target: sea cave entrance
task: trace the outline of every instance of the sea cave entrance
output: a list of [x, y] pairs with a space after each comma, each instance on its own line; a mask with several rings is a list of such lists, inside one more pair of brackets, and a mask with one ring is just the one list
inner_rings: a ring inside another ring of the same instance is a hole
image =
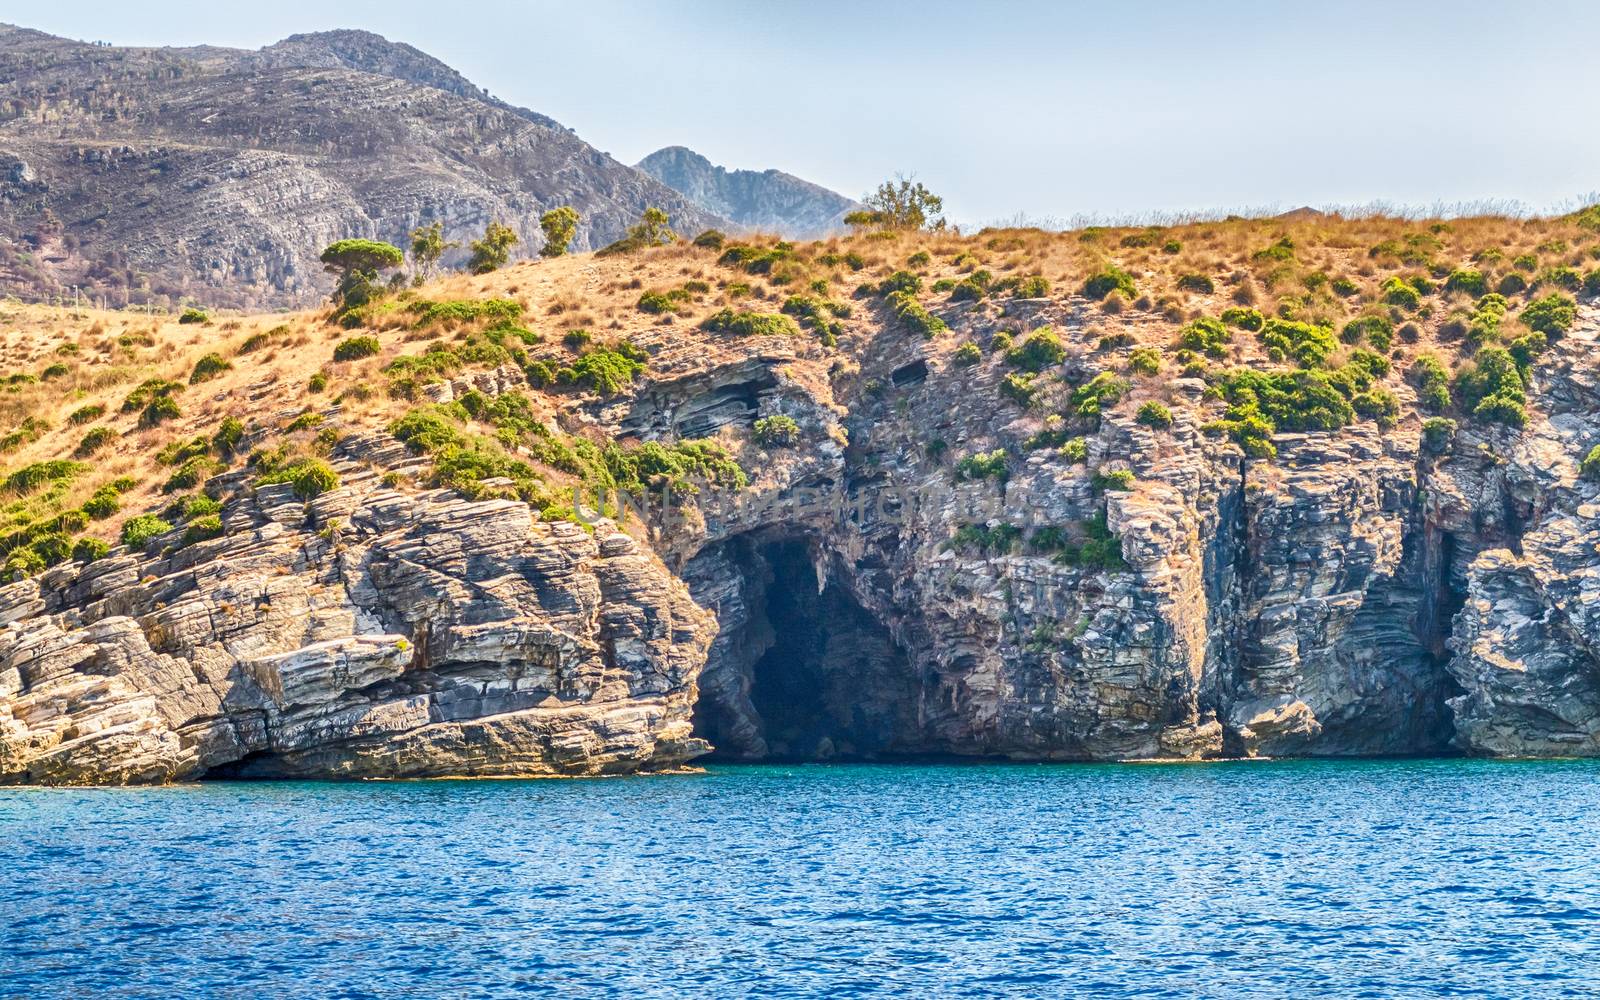
[[741, 535], [696, 558], [687, 575], [703, 603], [717, 611], [722, 629], [701, 678], [701, 694], [695, 711], [695, 731], [714, 745], [712, 759], [778, 760], [868, 759], [915, 751], [916, 688], [908, 661], [882, 622], [860, 605], [844, 583], [829, 579], [815, 542], [801, 537], [761, 538]]

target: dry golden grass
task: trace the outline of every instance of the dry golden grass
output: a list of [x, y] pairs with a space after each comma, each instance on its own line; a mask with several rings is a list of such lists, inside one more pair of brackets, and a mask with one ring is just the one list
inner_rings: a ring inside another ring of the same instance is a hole
[[[597, 343], [626, 340], [649, 349], [651, 377], [669, 379], [751, 350], [750, 343], [701, 332], [698, 322], [719, 308], [773, 312], [797, 292], [848, 302], [857, 288], [909, 268], [923, 279], [922, 302], [951, 323], [951, 332], [914, 349], [933, 358], [947, 354], [964, 341], [1051, 322], [1075, 351], [1104, 355], [1104, 367], [1123, 366], [1128, 351], [1141, 344], [1170, 349], [1178, 326], [1237, 304], [1336, 327], [1381, 305], [1379, 287], [1389, 276], [1430, 273], [1436, 282], [1455, 267], [1482, 269], [1491, 288], [1508, 273], [1532, 277], [1552, 266], [1590, 270], [1600, 252], [1600, 237], [1566, 219], [1469, 218], [1444, 221], [1330, 217], [1312, 220], [1257, 219], [1061, 232], [1034, 230], [860, 235], [799, 244], [765, 275], [718, 263], [719, 253], [684, 243], [610, 259], [584, 255], [517, 264], [486, 276], [449, 275], [403, 297], [450, 299], [513, 298], [524, 306], [523, 325], [544, 338], [533, 354], [562, 363], [573, 355], [562, 339], [569, 330], [588, 329]], [[41, 460], [69, 457], [90, 427], [109, 426], [117, 436], [59, 501], [70, 507], [102, 483], [129, 474], [141, 483], [123, 505], [130, 512], [161, 506], [165, 470], [153, 456], [173, 440], [213, 432], [228, 415], [273, 428], [305, 408], [326, 409], [339, 399], [345, 427], [379, 427], [415, 404], [389, 395], [383, 367], [398, 354], [423, 352], [428, 342], [461, 340], [472, 327], [419, 327], [403, 309], [380, 313], [368, 329], [350, 332], [330, 324], [327, 310], [219, 318], [206, 326], [178, 324], [175, 317], [0, 304], [0, 437], [32, 420], [46, 428], [33, 440], [20, 442], [0, 459], [8, 471]], [[232, 368], [179, 394], [182, 416], [149, 429], [120, 407], [131, 388], [152, 377], [187, 382], [198, 358], [218, 353]], [[826, 350], [809, 337], [793, 349], [832, 367], [846, 392], [864, 350], [892, 323], [875, 298], [857, 300], [836, 350]], [[1416, 323], [1416, 336], [1394, 342], [1396, 369], [1420, 352], [1457, 353], [1440, 332], [1452, 312], [1470, 306], [1472, 295], [1439, 291], [1417, 314], [1398, 317]], [[1001, 295], [960, 303], [934, 287], [983, 270], [995, 277], [1044, 275], [1052, 285], [1048, 302], [1017, 302]], [[1111, 265], [1131, 274], [1138, 295], [1091, 302], [1079, 293], [1086, 278]], [[640, 294], [681, 288], [691, 281], [710, 286], [658, 316], [638, 309]], [[370, 333], [383, 344], [380, 355], [354, 362], [332, 362], [334, 344], [353, 333]], [[1232, 364], [1265, 363], [1254, 339], [1241, 336], [1230, 349]], [[586, 401], [553, 392], [539, 402], [549, 413], [570, 414]], [[105, 407], [105, 416], [81, 425], [68, 423], [69, 413], [91, 404]], [[1294, 249], [1283, 259], [1263, 258], [1259, 253], [1287, 239]], [[319, 370], [329, 377], [326, 391], [312, 395], [306, 385]], [[1209, 278], [1209, 293], [1179, 284], [1185, 275]], [[89, 530], [109, 539], [118, 525], [115, 518]], [[1387, 244], [1410, 251], [1410, 259], [1372, 249]], [[265, 345], [246, 354], [240, 346], [264, 334]], [[1105, 336], [1126, 342], [1107, 352], [1098, 347]], [[766, 247], [778, 240], [762, 236], [745, 241]], [[1145, 394], [1160, 396], [1160, 380], [1151, 380]], [[53, 364], [66, 369], [35, 382]], [[1350, 282], [1343, 295], [1333, 291], [1334, 281]]]

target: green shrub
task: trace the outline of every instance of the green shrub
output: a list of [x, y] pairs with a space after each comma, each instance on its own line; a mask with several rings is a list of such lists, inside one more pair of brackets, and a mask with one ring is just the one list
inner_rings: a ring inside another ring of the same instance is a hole
[[753, 435], [756, 442], [764, 447], [774, 448], [779, 447], [789, 447], [798, 443], [800, 438], [800, 428], [797, 422], [787, 415], [773, 414], [756, 420], [753, 427]]
[[1381, 300], [1386, 304], [1392, 305], [1412, 312], [1421, 306], [1421, 293], [1415, 285], [1397, 276], [1390, 276], [1380, 285]]
[[153, 378], [142, 383], [126, 397], [121, 407], [122, 412], [131, 413], [145, 408], [152, 400], [165, 396], [170, 396], [182, 391], [183, 384], [158, 378]]
[[701, 323], [701, 329], [715, 333], [728, 333], [741, 336], [764, 336], [799, 335], [801, 331], [792, 317], [779, 314], [744, 312], [735, 312], [731, 309], [724, 308]]
[[1265, 324], [1265, 318], [1261, 312], [1253, 308], [1247, 307], [1230, 307], [1221, 313], [1221, 322], [1228, 326], [1252, 332], [1259, 332]]
[[1165, 405], [1155, 401], [1150, 401], [1143, 404], [1137, 412], [1136, 420], [1141, 424], [1156, 429], [1167, 429], [1173, 424], [1173, 418], [1171, 412]]
[[73, 411], [68, 418], [68, 423], [74, 425], [80, 425], [92, 422], [105, 414], [107, 408], [102, 404], [95, 403], [83, 406]]
[[80, 440], [73, 453], [76, 458], [86, 458], [96, 453], [102, 448], [116, 439], [118, 435], [112, 428], [103, 426], [89, 430]]
[[1283, 237], [1271, 245], [1255, 252], [1252, 256], [1255, 261], [1262, 262], [1288, 262], [1295, 259], [1295, 245], [1290, 237]]
[[120, 500], [118, 491], [108, 486], [103, 486], [96, 489], [89, 499], [85, 501], [80, 508], [87, 517], [96, 520], [103, 520], [113, 516], [120, 511]]
[[26, 492], [51, 483], [70, 481], [86, 471], [88, 467], [78, 462], [60, 459], [52, 459], [33, 463], [11, 472], [4, 480], [4, 490], [13, 493]]
[[197, 384], [210, 380], [231, 369], [232, 365], [216, 353], [208, 353], [196, 362], [189, 379], [191, 385]]
[[354, 361], [379, 354], [382, 349], [380, 342], [375, 337], [368, 335], [345, 338], [337, 344], [333, 353], [333, 360], [337, 362]]
[[1541, 287], [1552, 286], [1574, 292], [1580, 291], [1583, 287], [1583, 278], [1580, 272], [1569, 266], [1548, 268], [1540, 274], [1535, 282], [1535, 287]]
[[76, 562], [91, 563], [105, 557], [110, 552], [110, 545], [103, 540], [87, 537], [77, 539], [73, 546], [71, 556]]
[[1038, 387], [1034, 383], [1035, 376], [1027, 373], [1010, 373], [1003, 378], [1000, 387], [1001, 395], [1025, 410], [1031, 406], [1038, 391]]
[[674, 297], [672, 294], [655, 291], [647, 291], [641, 295], [636, 306], [639, 311], [651, 314], [660, 314], [674, 311], [678, 303], [685, 300], [687, 296]]
[[181, 539], [181, 545], [186, 546], [221, 536], [225, 531], [219, 514], [209, 514], [192, 519], [186, 527]]
[[1451, 272], [1445, 282], [1446, 291], [1461, 291], [1476, 296], [1480, 296], [1488, 292], [1487, 281], [1484, 275], [1481, 271], [1473, 269], [1458, 269]]
[[133, 550], [145, 550], [150, 542], [172, 530], [171, 524], [152, 514], [145, 514], [133, 517], [124, 522], [121, 533], [121, 543]]
[[[1181, 348], [1202, 353], [1214, 358], [1223, 358], [1227, 356], [1227, 347], [1232, 339], [1232, 334], [1224, 324], [1215, 319], [1203, 317], [1188, 324], [1180, 331], [1178, 344]], [[1260, 319], [1260, 314], [1255, 312], [1256, 317]]]
[[46, 367], [39, 376], [42, 381], [49, 381], [58, 378], [65, 377], [71, 370], [69, 366], [63, 362], [56, 362]]
[[1102, 300], [1114, 292], [1120, 292], [1130, 299], [1136, 298], [1138, 294], [1136, 285], [1132, 276], [1114, 265], [1109, 265], [1104, 269], [1090, 276], [1083, 285], [1083, 295], [1094, 300]]
[[1133, 350], [1130, 354], [1128, 360], [1129, 370], [1135, 373], [1149, 376], [1153, 376], [1159, 373], [1162, 364], [1160, 352], [1154, 348], [1142, 347]]
[[1119, 469], [1108, 471], [1096, 471], [1091, 478], [1091, 484], [1095, 490], [1100, 491], [1128, 492], [1132, 490], [1136, 481], [1136, 477], [1132, 471], [1127, 469]]
[[708, 229], [697, 235], [692, 241], [692, 245], [703, 249], [722, 250], [727, 236], [721, 231], [714, 229]]
[[923, 284], [921, 277], [912, 272], [904, 270], [898, 270], [878, 284], [877, 289], [879, 295], [888, 296], [896, 292], [914, 295], [920, 292]]
[[571, 380], [574, 384], [591, 389], [602, 397], [612, 397], [624, 391], [645, 368], [638, 350], [626, 344], [620, 344], [617, 349], [597, 348], [579, 357], [571, 367]]
[[1202, 294], [1211, 294], [1216, 290], [1213, 280], [1208, 276], [1202, 274], [1190, 273], [1182, 275], [1177, 279], [1176, 287], [1181, 290], [1190, 291]]
[[1037, 373], [1059, 364], [1065, 359], [1066, 351], [1057, 333], [1051, 327], [1042, 327], [1032, 333], [1020, 344], [1007, 351], [1004, 361], [1011, 366], [1028, 372]]
[[1070, 398], [1074, 414], [1084, 418], [1097, 420], [1103, 412], [1116, 404], [1131, 388], [1130, 383], [1109, 372], [1101, 372], [1088, 382], [1074, 390]]
[[970, 481], [992, 479], [1003, 483], [1009, 478], [1008, 457], [1006, 452], [1002, 447], [986, 453], [975, 453], [961, 458], [955, 465], [956, 479]]
[[1014, 287], [1012, 297], [1020, 299], [1034, 299], [1047, 297], [1050, 293], [1051, 287], [1047, 279], [1040, 275], [1032, 275], [1020, 279]]
[[1021, 537], [1021, 529], [1013, 525], [1002, 523], [991, 527], [978, 524], [967, 524], [960, 526], [952, 536], [949, 545], [955, 549], [974, 550], [991, 555], [1002, 555], [1013, 551]]
[[216, 461], [204, 456], [194, 456], [184, 461], [172, 474], [163, 486], [163, 492], [169, 493], [200, 487], [220, 466]]
[[1436, 416], [1424, 420], [1421, 427], [1423, 444], [1426, 449], [1435, 453], [1443, 452], [1447, 447], [1457, 428], [1456, 422], [1448, 418]]
[[1506, 296], [1517, 294], [1526, 290], [1528, 286], [1527, 280], [1521, 275], [1513, 272], [1502, 277], [1496, 285], [1495, 291]]
[[1375, 387], [1353, 395], [1350, 400], [1351, 407], [1358, 416], [1373, 420], [1383, 427], [1393, 426], [1397, 421], [1400, 411], [1399, 405], [1395, 396], [1387, 390], [1379, 387]]
[[205, 311], [194, 307], [187, 307], [181, 314], [178, 321], [181, 324], [205, 324], [210, 322], [210, 317]]
[[1069, 439], [1062, 444], [1058, 450], [1058, 455], [1064, 460], [1073, 464], [1081, 464], [1087, 460], [1087, 440], [1082, 437], [1075, 437]]
[[308, 500], [339, 487], [340, 479], [336, 471], [322, 459], [303, 456], [257, 478], [256, 486], [285, 483], [291, 484], [296, 495]]
[[1269, 356], [1274, 360], [1292, 359], [1303, 368], [1322, 367], [1337, 349], [1338, 343], [1329, 328], [1274, 318], [1267, 320], [1258, 338], [1268, 349]]
[[911, 293], [896, 291], [890, 293], [887, 299], [888, 304], [902, 323], [913, 332], [919, 333], [926, 339], [931, 339], [939, 333], [949, 329], [943, 320], [929, 312]]
[[181, 416], [181, 410], [175, 399], [167, 395], [162, 395], [152, 399], [141, 413], [139, 425], [146, 428], [156, 426], [169, 419], [174, 419]]
[[321, 393], [327, 388], [329, 381], [329, 375], [324, 371], [317, 371], [309, 378], [307, 386], [308, 391], [312, 393]]
[[1331, 291], [1335, 294], [1347, 298], [1356, 294], [1360, 291], [1360, 286], [1354, 281], [1347, 277], [1341, 276], [1332, 279], [1329, 286]]
[[1587, 453], [1580, 466], [1580, 474], [1589, 480], [1600, 480], [1600, 445], [1596, 445]]
[[1521, 374], [1512, 355], [1501, 347], [1489, 347], [1479, 352], [1473, 362], [1462, 366], [1455, 378], [1455, 394], [1462, 408], [1477, 420], [1521, 428], [1526, 422], [1525, 388]]
[[1347, 344], [1358, 344], [1364, 341], [1381, 351], [1386, 351], [1391, 347], [1394, 327], [1388, 317], [1380, 314], [1367, 314], [1356, 318], [1347, 323], [1340, 334], [1340, 339]]
[[1553, 293], [1531, 303], [1523, 309], [1518, 318], [1524, 325], [1554, 340], [1568, 333], [1576, 319], [1576, 306], [1572, 299], [1559, 293]]
[[978, 364], [982, 359], [982, 350], [974, 343], [969, 341], [961, 344], [953, 354], [952, 359], [955, 364], [966, 367]]

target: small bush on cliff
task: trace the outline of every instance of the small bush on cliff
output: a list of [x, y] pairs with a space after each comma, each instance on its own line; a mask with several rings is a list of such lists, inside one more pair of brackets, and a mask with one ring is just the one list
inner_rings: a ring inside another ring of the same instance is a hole
[[1227, 348], [1233, 336], [1223, 322], [1210, 318], [1204, 317], [1194, 321], [1183, 327], [1179, 334], [1178, 345], [1185, 349], [1201, 353], [1213, 358], [1224, 358], [1227, 354]]
[[1132, 388], [1129, 382], [1109, 372], [1102, 372], [1075, 390], [1069, 398], [1073, 411], [1077, 416], [1096, 421], [1103, 412], [1116, 404]]
[[1462, 366], [1455, 378], [1455, 392], [1462, 408], [1477, 420], [1520, 428], [1526, 423], [1524, 382], [1515, 360], [1507, 350], [1499, 347], [1489, 347], [1479, 352], [1474, 362]]
[[627, 344], [619, 344], [616, 349], [598, 348], [581, 356], [568, 368], [558, 375], [558, 379], [592, 390], [602, 397], [611, 397], [619, 394], [630, 385], [645, 368], [641, 351]]
[[80, 440], [73, 452], [75, 458], [85, 458], [91, 456], [116, 439], [118, 434], [111, 428], [102, 426], [91, 429]]
[[1590, 450], [1581, 463], [1580, 472], [1586, 478], [1592, 480], [1600, 480], [1600, 445], [1596, 445]]
[[1006, 452], [1003, 448], [984, 453], [976, 453], [964, 457], [956, 463], [955, 471], [957, 480], [972, 481], [990, 479], [1003, 482], [1009, 478], [1008, 459]]
[[1130, 352], [1128, 359], [1128, 365], [1130, 372], [1147, 376], [1153, 376], [1159, 374], [1162, 364], [1161, 354], [1157, 349], [1146, 347], [1139, 347]]
[[764, 447], [774, 448], [794, 446], [800, 439], [800, 427], [793, 418], [782, 414], [774, 414], [757, 419], [753, 427], [753, 435], [756, 442]]
[[1021, 344], [1010, 349], [1005, 356], [1007, 364], [1025, 371], [1037, 373], [1061, 363], [1065, 358], [1065, 348], [1055, 330], [1049, 327], [1043, 327], [1031, 333]]
[[376, 355], [381, 352], [381, 344], [374, 336], [364, 335], [344, 339], [337, 344], [333, 353], [333, 361], [342, 362], [357, 360]]
[[1556, 339], [1567, 334], [1576, 319], [1576, 306], [1572, 299], [1559, 293], [1553, 293], [1529, 304], [1517, 318], [1532, 330], [1542, 333], [1551, 339]]
[[1092, 300], [1102, 300], [1114, 292], [1120, 292], [1130, 299], [1136, 298], [1138, 294], [1136, 285], [1133, 278], [1130, 274], [1114, 265], [1109, 265], [1104, 269], [1090, 276], [1083, 285], [1083, 294]]
[[897, 291], [889, 294], [886, 301], [902, 323], [913, 332], [919, 333], [926, 339], [932, 339], [935, 335], [948, 329], [947, 324], [941, 319], [930, 312], [910, 293]]
[[1167, 429], [1173, 424], [1173, 418], [1171, 412], [1165, 405], [1155, 401], [1148, 401], [1141, 406], [1136, 417], [1137, 422], [1154, 429]]
[[1255, 308], [1247, 307], [1230, 307], [1221, 313], [1221, 322], [1228, 326], [1252, 332], [1260, 331], [1266, 322], [1263, 314]]
[[978, 364], [982, 359], [982, 352], [978, 345], [969, 341], [960, 345], [952, 355], [952, 359], [955, 364], [966, 367]]
[[1481, 271], [1474, 269], [1457, 269], [1449, 274], [1445, 282], [1446, 291], [1461, 291], [1476, 296], [1480, 296], [1488, 292], [1487, 280]]
[[129, 519], [122, 525], [121, 540], [123, 544], [134, 550], [143, 550], [156, 538], [171, 531], [172, 525], [153, 514], [143, 514]]
[[216, 353], [208, 353], [197, 361], [192, 371], [189, 381], [191, 385], [196, 384], [210, 380], [231, 369], [232, 365]]
[[760, 336], [799, 335], [801, 331], [795, 321], [791, 317], [779, 314], [739, 312], [726, 308], [709, 317], [700, 324], [702, 330], [717, 333], [728, 333], [741, 336]]
[[953, 549], [973, 551], [989, 555], [1004, 555], [1014, 550], [1022, 535], [1021, 529], [1011, 524], [1001, 523], [993, 526], [978, 524], [964, 524], [955, 531], [948, 544]]
[[1430, 417], [1423, 421], [1421, 429], [1424, 447], [1432, 453], [1441, 453], [1446, 449], [1457, 428], [1455, 420], [1443, 417]]
[[1129, 492], [1133, 490], [1136, 480], [1134, 473], [1128, 469], [1116, 469], [1107, 471], [1096, 471], [1091, 478], [1091, 484], [1095, 490], [1102, 492], [1110, 491], [1115, 492]]
[[1329, 328], [1275, 318], [1267, 321], [1258, 336], [1273, 360], [1291, 359], [1303, 368], [1322, 367], [1338, 348], [1338, 343]]
[[87, 537], [77, 539], [72, 550], [72, 558], [76, 561], [84, 563], [91, 563], [106, 556], [110, 550], [110, 545], [103, 540]]
[[340, 486], [340, 479], [336, 471], [323, 460], [311, 457], [301, 457], [256, 479], [256, 486], [286, 483], [291, 485], [296, 495], [304, 499], [311, 499]]

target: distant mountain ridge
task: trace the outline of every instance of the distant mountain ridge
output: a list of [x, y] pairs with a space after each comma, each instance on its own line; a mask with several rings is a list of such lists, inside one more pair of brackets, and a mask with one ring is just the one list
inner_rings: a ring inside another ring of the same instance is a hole
[[795, 238], [814, 238], [844, 230], [843, 215], [862, 207], [858, 202], [828, 189], [779, 170], [728, 170], [684, 146], [670, 146], [652, 153], [637, 164], [638, 168], [709, 212], [721, 215], [748, 229], [780, 233]]
[[362, 30], [298, 34], [254, 52], [220, 47], [138, 48], [80, 42], [0, 24], [0, 291], [37, 299], [79, 290], [114, 303], [191, 299], [215, 305], [257, 308], [306, 305], [325, 295], [331, 281], [315, 258], [334, 239], [358, 236], [404, 243], [412, 227], [442, 221], [448, 239], [465, 243], [498, 218], [522, 237], [515, 256], [531, 256], [542, 246], [538, 215], [555, 205], [573, 205], [582, 215], [573, 249], [592, 249], [618, 238], [646, 207], [662, 207], [680, 232], [735, 226], [646, 174], [613, 159], [552, 119], [496, 99], [433, 56]]

